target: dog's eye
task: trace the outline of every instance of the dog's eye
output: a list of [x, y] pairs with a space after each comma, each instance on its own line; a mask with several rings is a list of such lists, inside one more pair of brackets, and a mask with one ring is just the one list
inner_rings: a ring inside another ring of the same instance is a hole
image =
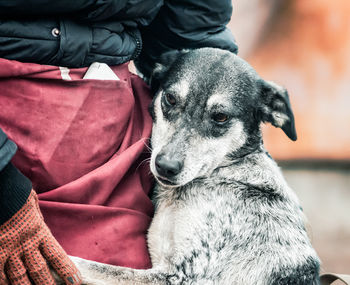
[[223, 113], [216, 113], [214, 114], [213, 114], [212, 118], [215, 122], [220, 123], [225, 123], [229, 118], [229, 116]]
[[170, 106], [174, 106], [176, 104], [176, 100], [174, 96], [172, 94], [168, 93], [166, 93], [165, 96], [165, 102]]

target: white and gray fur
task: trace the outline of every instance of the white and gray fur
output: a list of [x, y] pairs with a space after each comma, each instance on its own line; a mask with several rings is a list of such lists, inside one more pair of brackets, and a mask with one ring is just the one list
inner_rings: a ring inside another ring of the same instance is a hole
[[219, 49], [205, 48], [197, 50], [167, 54], [155, 69], [152, 79], [152, 86], [157, 90], [151, 109], [153, 120], [151, 170], [157, 181], [154, 191], [155, 215], [148, 233], [148, 244], [153, 266], [151, 270], [136, 270], [97, 263], [76, 258], [72, 258], [80, 270], [87, 284], [221, 284], [259, 285], [290, 284], [318, 284], [319, 260], [309, 241], [305, 228], [303, 214], [297, 198], [284, 179], [279, 168], [263, 147], [260, 126], [260, 122], [268, 122], [284, 131], [290, 139], [296, 140], [293, 115], [286, 90], [271, 82], [267, 82], [260, 78], [250, 65], [236, 55]]

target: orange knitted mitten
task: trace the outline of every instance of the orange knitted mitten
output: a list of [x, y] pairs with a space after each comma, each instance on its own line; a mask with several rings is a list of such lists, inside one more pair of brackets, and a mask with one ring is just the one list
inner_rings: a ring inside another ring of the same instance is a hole
[[33, 189], [25, 205], [9, 220], [0, 226], [0, 284], [25, 285], [29, 285], [33, 283], [37, 285], [56, 284], [50, 272], [48, 263], [67, 284], [81, 284], [81, 279], [80, 274], [75, 266], [55, 239], [45, 223], [41, 214], [38, 204], [38, 199], [36, 194]]

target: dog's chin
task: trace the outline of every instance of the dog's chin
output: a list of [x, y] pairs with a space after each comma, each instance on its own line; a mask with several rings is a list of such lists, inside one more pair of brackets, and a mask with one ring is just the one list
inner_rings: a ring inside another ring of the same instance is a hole
[[171, 188], [177, 188], [182, 186], [182, 185], [169, 180], [155, 175], [155, 178], [160, 185], [164, 187]]

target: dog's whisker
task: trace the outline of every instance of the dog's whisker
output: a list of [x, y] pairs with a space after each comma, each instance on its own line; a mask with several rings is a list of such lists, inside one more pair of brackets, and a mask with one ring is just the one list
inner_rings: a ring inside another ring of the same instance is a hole
[[142, 141], [143, 143], [149, 151], [150, 152], [152, 152], [152, 148], [151, 147], [146, 141], [149, 141], [151, 139], [147, 138], [143, 138]]
[[136, 173], [138, 169], [144, 164], [150, 163], [151, 159], [152, 158], [145, 158], [147, 159], [143, 159], [138, 165], [135, 170]]

